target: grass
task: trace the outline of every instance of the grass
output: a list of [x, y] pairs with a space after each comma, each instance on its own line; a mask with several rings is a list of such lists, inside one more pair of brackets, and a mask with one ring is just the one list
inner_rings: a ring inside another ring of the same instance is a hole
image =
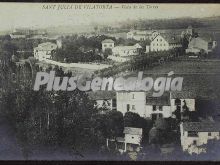
[[[204, 60], [200, 61], [198, 60], [195, 60], [191, 61], [173, 61], [144, 71], [144, 77], [148, 77], [150, 76], [154, 78], [162, 76], [166, 76], [168, 72], [173, 71], [174, 71], [175, 75], [173, 76], [177, 77], [180, 76], [184, 78], [183, 83], [182, 93], [183, 92], [190, 92], [197, 97], [200, 97], [208, 99], [219, 99], [220, 97], [220, 60]], [[137, 76], [137, 72], [130, 72], [124, 77], [135, 77]]]

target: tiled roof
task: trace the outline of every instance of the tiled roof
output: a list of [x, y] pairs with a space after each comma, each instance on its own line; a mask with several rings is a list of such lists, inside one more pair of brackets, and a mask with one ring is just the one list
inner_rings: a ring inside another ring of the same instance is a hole
[[116, 98], [116, 92], [114, 91], [95, 91], [97, 92], [92, 91], [87, 93], [90, 99], [95, 100], [107, 100]]
[[178, 99], [176, 98], [181, 99], [193, 99], [197, 98], [197, 96], [195, 92], [185, 91], [172, 91], [171, 94], [171, 99]]
[[184, 131], [190, 131], [205, 132], [219, 132], [220, 130], [220, 122], [185, 122], [184, 124], [183, 122], [183, 127]]
[[180, 44], [180, 38], [178, 36], [170, 34], [159, 34], [170, 44]]
[[142, 135], [142, 128], [126, 127], [125, 126], [123, 134], [124, 133], [125, 134], [138, 135]]
[[113, 43], [115, 42], [111, 39], [106, 39], [101, 42], [103, 43]]
[[146, 95], [146, 105], [158, 105], [169, 106], [170, 104], [170, 96], [169, 92], [164, 92], [164, 94], [162, 96], [158, 97], [152, 97], [152, 95], [148, 96], [149, 93], [146, 93], [147, 97]]

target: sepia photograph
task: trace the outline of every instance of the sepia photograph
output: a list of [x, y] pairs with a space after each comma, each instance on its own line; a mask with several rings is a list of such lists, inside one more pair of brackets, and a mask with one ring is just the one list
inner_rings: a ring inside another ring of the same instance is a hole
[[0, 160], [92, 161], [220, 161], [220, 4], [160, 3], [15, 3], [0, 2]]

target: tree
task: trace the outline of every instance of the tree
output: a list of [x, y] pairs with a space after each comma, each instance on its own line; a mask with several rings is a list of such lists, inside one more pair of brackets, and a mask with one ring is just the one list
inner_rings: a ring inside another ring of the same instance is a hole
[[104, 57], [106, 60], [108, 56], [111, 55], [112, 55], [112, 49], [108, 48], [106, 48], [103, 55], [104, 55]]
[[124, 126], [123, 123], [123, 114], [121, 112], [117, 111], [111, 111], [107, 113], [106, 122], [107, 129], [108, 133], [108, 137], [111, 138], [115, 138], [122, 135], [123, 133]]
[[145, 146], [148, 142], [149, 132], [153, 125], [152, 121], [144, 118], [142, 117], [140, 117], [140, 115], [136, 113], [130, 112], [126, 112], [124, 118], [124, 125], [125, 127], [129, 127], [142, 128], [143, 132], [142, 133], [142, 142]]

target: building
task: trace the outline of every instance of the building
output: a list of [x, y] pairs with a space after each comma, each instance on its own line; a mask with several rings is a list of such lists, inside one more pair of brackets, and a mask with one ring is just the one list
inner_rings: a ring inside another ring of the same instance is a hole
[[[131, 151], [135, 151], [139, 152], [140, 150], [141, 143], [142, 139], [142, 132], [143, 134], [142, 128], [126, 127], [125, 126], [123, 133], [124, 133], [124, 137], [118, 137], [115, 139], [107, 139], [107, 147], [109, 148], [116, 149], [120, 152], [122, 153]], [[113, 146], [114, 146], [114, 148], [110, 147]]]
[[90, 99], [95, 101], [95, 106], [98, 108], [106, 108], [108, 110], [115, 110], [116, 108], [116, 95], [114, 91], [97, 91], [95, 92], [88, 92], [88, 95]]
[[114, 47], [114, 41], [110, 39], [106, 39], [102, 41], [102, 52], [103, 52], [107, 49], [111, 49], [111, 51]]
[[181, 114], [182, 119], [188, 119], [189, 116], [185, 116], [183, 115], [186, 111], [191, 112], [195, 112], [196, 110], [195, 106], [196, 102], [195, 96], [194, 95], [189, 93], [190, 92], [166, 92], [160, 97], [152, 97], [152, 93], [151, 92], [139, 91], [118, 91], [116, 94], [117, 106], [117, 110], [123, 113], [123, 115], [127, 112], [131, 112], [139, 114], [141, 117], [148, 118], [155, 120], [159, 118], [167, 118], [171, 117], [176, 118], [174, 111], [175, 112], [179, 110]]
[[166, 34], [160, 34], [156, 36], [150, 43], [150, 45], [146, 45], [146, 54], [149, 51], [153, 52], [158, 51], [166, 51], [171, 49], [178, 48], [182, 47], [182, 46], [179, 39], [175, 36], [173, 36], [168, 34], [164, 35]]
[[203, 53], [203, 52], [208, 54], [208, 53], [212, 52], [215, 47], [217, 46], [217, 42], [215, 41], [210, 37], [199, 37], [195, 38], [192, 38], [189, 42], [187, 50], [186, 48], [186, 53], [195, 53], [193, 54]]
[[160, 117], [164, 118], [168, 118], [172, 116], [172, 112], [169, 93], [164, 93], [164, 95], [160, 97], [151, 97], [153, 96], [149, 93], [140, 91], [138, 92], [133, 92], [121, 91], [116, 93], [117, 105], [117, 110], [123, 113], [123, 115], [127, 112], [131, 112], [139, 114], [141, 117], [150, 118], [153, 120], [154, 120]]
[[140, 47], [140, 45], [135, 44], [134, 46], [117, 46], [112, 49], [112, 52], [113, 56], [118, 56], [122, 57], [133, 56], [139, 55], [139, 53], [138, 49], [140, 49], [139, 45]]
[[24, 38], [22, 39], [26, 38], [26, 35], [19, 32], [14, 32], [10, 34], [11, 39], [19, 39]]
[[159, 31], [151, 30], [146, 30], [142, 31], [138, 30], [132, 30], [128, 32], [127, 35], [127, 39], [133, 39], [139, 41], [143, 41], [149, 39], [151, 40], [161, 33], [157, 32]]
[[48, 59], [52, 59], [52, 56], [55, 51], [58, 47], [57, 44], [56, 44], [49, 42], [44, 42], [46, 43], [42, 43], [37, 46], [39, 47], [35, 47], [34, 50], [34, 57], [40, 61]]
[[145, 117], [149, 117], [153, 120], [155, 120], [159, 118], [167, 118], [172, 117], [172, 112], [170, 100], [170, 94], [168, 93], [164, 93], [164, 95], [160, 97], [147, 97], [146, 100], [146, 104]]
[[196, 111], [195, 107], [196, 101], [195, 96], [196, 98], [195, 94], [188, 92], [172, 92], [171, 95], [171, 101], [170, 99], [172, 107], [171, 107], [173, 112], [174, 111], [179, 108], [180, 108], [181, 113], [183, 110], [183, 106], [186, 105], [188, 107], [189, 111]]
[[41, 38], [45, 37], [47, 33], [45, 32], [47, 31], [42, 30], [38, 30], [34, 29], [36, 30], [25, 28], [20, 28], [18, 29], [14, 29], [12, 33], [11, 32], [10, 37], [13, 39], [26, 38], [30, 39], [31, 38]]
[[136, 45], [130, 46], [117, 46], [112, 49], [112, 55], [110, 55], [109, 54], [108, 59], [110, 59], [117, 62], [125, 62], [130, 60], [135, 56], [139, 55], [142, 50], [143, 47], [138, 43], [134, 44]]
[[214, 139], [219, 140], [220, 136], [220, 123], [218, 122], [205, 121], [207, 122], [202, 121], [204, 122], [189, 122], [181, 123], [180, 125], [181, 139], [181, 143], [182, 149], [190, 154], [197, 153], [195, 154], [199, 154], [203, 152], [206, 152], [205, 143], [206, 145], [209, 140]]

